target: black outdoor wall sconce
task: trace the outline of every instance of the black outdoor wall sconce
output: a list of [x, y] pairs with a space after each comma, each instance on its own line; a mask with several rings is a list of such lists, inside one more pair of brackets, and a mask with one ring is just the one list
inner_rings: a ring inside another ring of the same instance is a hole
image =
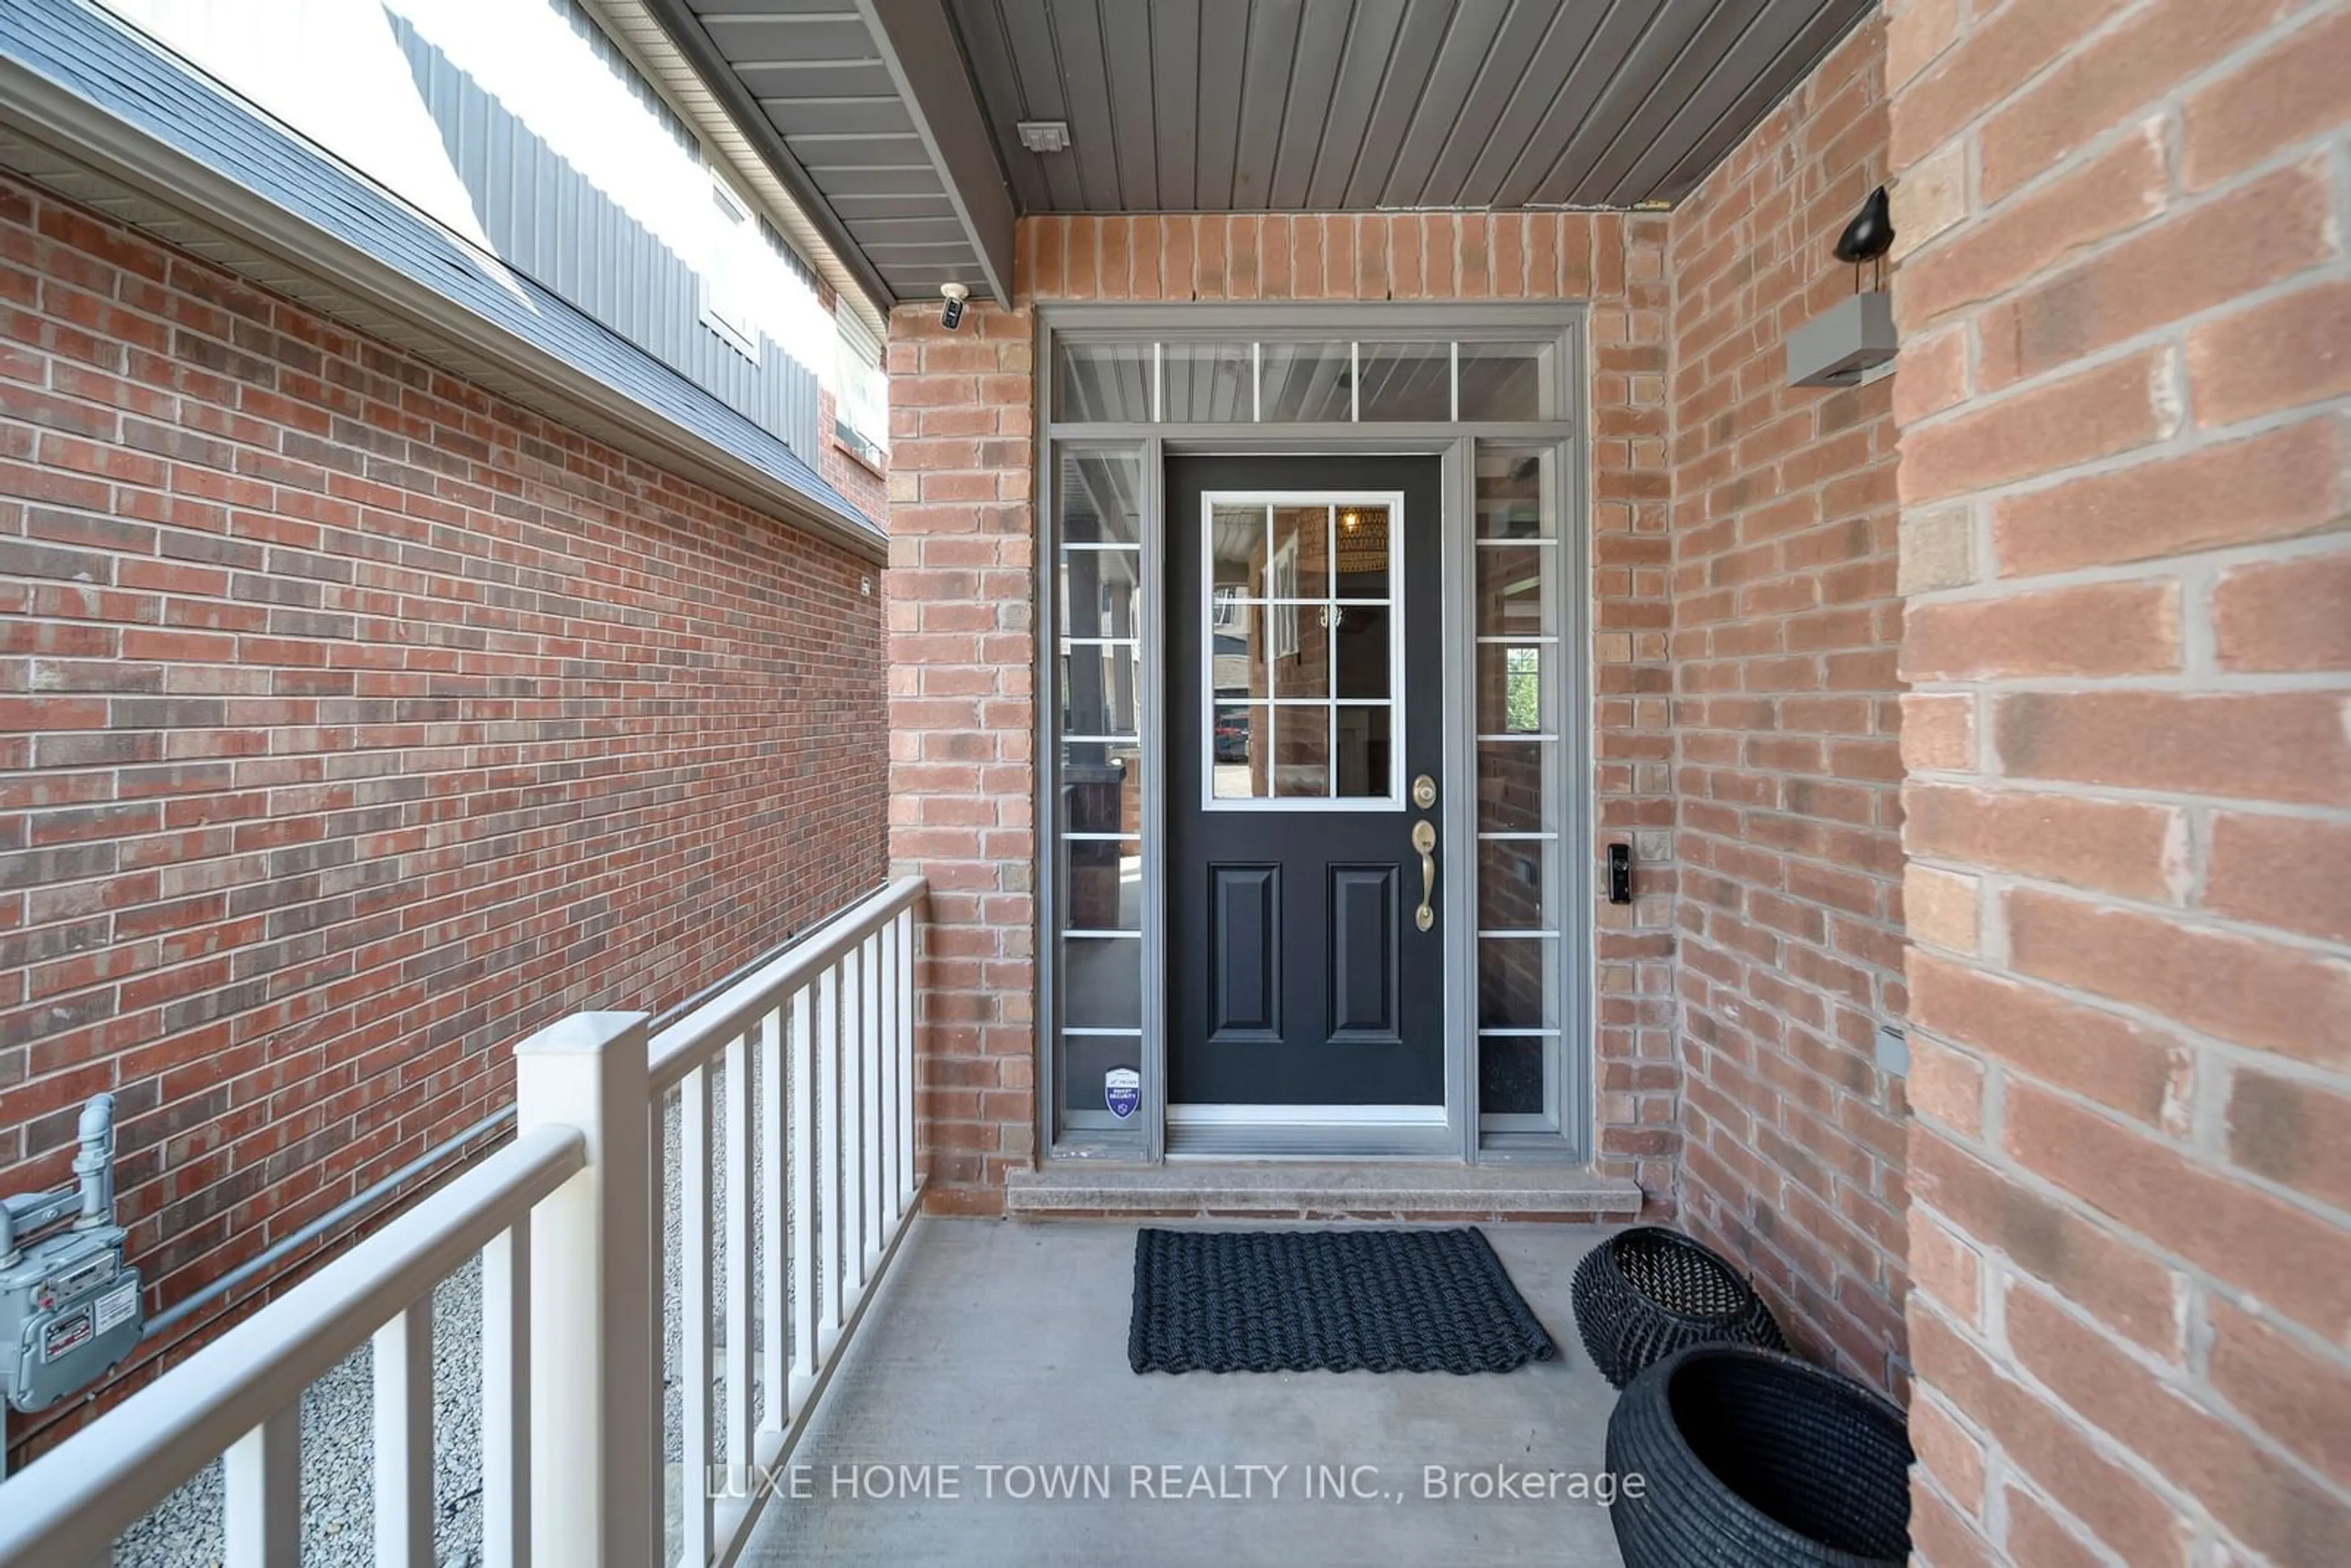
[[[1896, 238], [1886, 188], [1882, 185], [1873, 191], [1836, 240], [1832, 255], [1855, 267], [1855, 292], [1825, 313], [1791, 333], [1786, 343], [1786, 379], [1791, 385], [1843, 387], [1862, 384], [1888, 371], [1898, 344], [1888, 295], [1883, 291], [1883, 259]], [[1861, 269], [1864, 263], [1875, 264], [1872, 290], [1860, 289]]]

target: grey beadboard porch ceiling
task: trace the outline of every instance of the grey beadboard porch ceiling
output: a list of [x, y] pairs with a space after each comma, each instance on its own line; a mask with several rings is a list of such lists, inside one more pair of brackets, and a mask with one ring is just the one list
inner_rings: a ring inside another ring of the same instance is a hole
[[[1002, 297], [1008, 288], [1011, 219], [1031, 213], [1628, 206], [1680, 200], [1876, 2], [1873, 0], [650, 0], [651, 7], [789, 186], [823, 207], [828, 229], [859, 251], [898, 299], [928, 298], [952, 280]], [[1018, 121], [1066, 121], [1070, 150], [1040, 155], [1020, 146]]]

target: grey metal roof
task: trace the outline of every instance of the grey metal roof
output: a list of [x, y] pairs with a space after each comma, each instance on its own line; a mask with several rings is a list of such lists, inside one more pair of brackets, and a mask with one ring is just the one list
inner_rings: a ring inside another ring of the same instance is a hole
[[[952, 0], [959, 28], [1023, 211], [1332, 210], [1408, 207], [1623, 206], [1684, 197], [1876, 2], [1870, 0]], [[1013, 128], [1019, 120], [1066, 120], [1073, 145], [1064, 153], [1038, 155], [1020, 149]]]
[[[722, 471], [753, 474], [798, 500], [805, 517], [836, 538], [878, 541], [883, 534], [779, 438], [547, 289], [473, 247], [143, 37], [80, 0], [9, 0], [0, 10], [0, 113], [21, 137], [89, 158], [92, 136], [65, 124], [66, 110], [95, 110], [127, 138], [110, 137], [108, 161], [144, 166], [140, 149], [152, 145], [298, 222], [331, 282], [345, 260], [372, 264], [362, 285], [371, 298], [428, 295], [456, 308], [448, 317], [471, 323], [479, 361], [465, 358], [466, 343], [455, 344], [457, 372], [538, 407], [548, 401], [510, 373], [515, 365], [566, 366], [655, 421], [580, 418], [575, 393], [558, 392], [558, 417], [619, 438], [659, 423], [675, 428], [681, 451], [711, 455]], [[177, 193], [155, 190], [147, 200], [116, 204], [148, 218], [141, 225], [235, 265], [236, 257], [152, 214]], [[344, 318], [434, 358], [440, 339], [392, 329], [378, 313]], [[335, 293], [287, 280], [281, 267], [246, 267], [269, 283], [334, 312]], [[225, 216], [188, 192], [185, 211], [200, 221]]]

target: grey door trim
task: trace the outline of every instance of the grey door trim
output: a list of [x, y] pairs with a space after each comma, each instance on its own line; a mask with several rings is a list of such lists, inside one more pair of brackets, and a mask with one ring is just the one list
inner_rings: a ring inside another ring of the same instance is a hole
[[[1583, 1162], [1593, 1157], [1598, 1058], [1592, 876], [1593, 789], [1589, 441], [1586, 411], [1593, 369], [1583, 302], [1271, 302], [1040, 305], [1033, 360], [1035, 597], [1035, 907], [1037, 1141], [1040, 1158], [1154, 1162], [1193, 1156], [1411, 1157], [1485, 1162]], [[1439, 1138], [1401, 1130], [1389, 1146], [1316, 1147], [1305, 1137], [1278, 1150], [1187, 1130], [1171, 1149], [1165, 1115], [1165, 462], [1170, 454], [1263, 455], [1435, 455], [1444, 458], [1443, 689], [1461, 721], [1447, 727], [1439, 895], [1447, 927], [1447, 1122]], [[1149, 1102], [1134, 1126], [1061, 1134], [1062, 1089], [1055, 1079], [1057, 778], [1056, 467], [1062, 452], [1089, 445], [1138, 453], [1143, 465], [1141, 676], [1138, 746], [1143, 766], [1144, 973], [1140, 1061]], [[1478, 1106], [1475, 668], [1475, 446], [1480, 440], [1556, 451], [1563, 602], [1562, 712], [1562, 1009], [1550, 1074], [1557, 1113], [1557, 1131], [1481, 1131]], [[1364, 340], [1374, 334], [1489, 336], [1498, 340], [1558, 340], [1559, 420], [1519, 423], [1054, 423], [1050, 394], [1056, 339], [1152, 337], [1163, 340], [1308, 335], [1326, 330]]]

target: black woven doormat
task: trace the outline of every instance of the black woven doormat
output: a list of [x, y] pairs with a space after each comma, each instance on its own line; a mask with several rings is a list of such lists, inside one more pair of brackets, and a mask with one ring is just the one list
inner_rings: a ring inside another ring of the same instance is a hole
[[1443, 1230], [1251, 1231], [1196, 1232], [1146, 1228], [1138, 1232], [1129, 1354], [1134, 1372], [1327, 1370], [1503, 1372], [1555, 1356], [1554, 1343], [1521, 1297], [1482, 1233], [1467, 1228]]

